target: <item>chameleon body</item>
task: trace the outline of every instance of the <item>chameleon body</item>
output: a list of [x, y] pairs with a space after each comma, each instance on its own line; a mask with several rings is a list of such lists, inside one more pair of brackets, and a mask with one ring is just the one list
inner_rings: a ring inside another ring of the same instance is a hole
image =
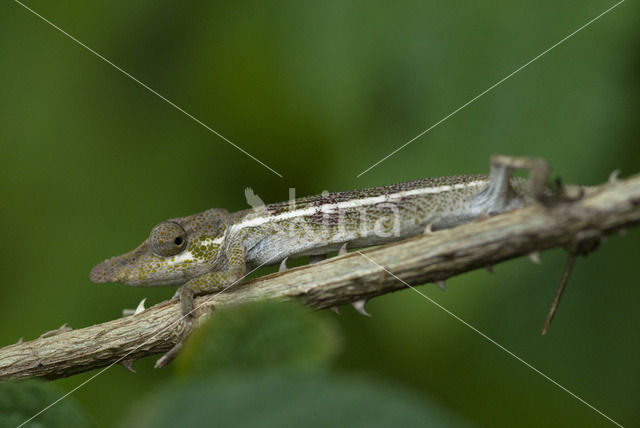
[[428, 225], [434, 231], [455, 226], [483, 216], [490, 215], [522, 206], [533, 201], [526, 180], [513, 177], [510, 181], [516, 193], [507, 203], [497, 207], [487, 194], [489, 181], [487, 175], [465, 175], [418, 180], [392, 185], [299, 198], [291, 201], [270, 204], [260, 208], [230, 213], [223, 209], [214, 208], [191, 216], [171, 219], [156, 226], [149, 238], [133, 251], [104, 261], [93, 268], [90, 279], [95, 282], [120, 282], [135, 286], [152, 286], [181, 284], [208, 273], [226, 270], [234, 261], [233, 249], [241, 243], [245, 270], [262, 265], [276, 264], [287, 258], [314, 255], [323, 255], [339, 249], [344, 243], [353, 248], [383, 244], [422, 233]]
[[194, 215], [167, 220], [154, 227], [148, 239], [133, 251], [108, 259], [94, 267], [90, 276], [93, 282], [120, 282], [135, 286], [150, 286], [184, 284], [179, 292], [183, 314], [187, 315], [193, 312], [193, 295], [219, 290], [241, 279], [247, 270], [263, 265], [276, 264], [288, 258], [325, 255], [346, 245], [352, 248], [376, 245], [398, 240], [430, 230], [449, 228], [482, 217], [517, 208], [532, 203], [544, 188], [532, 181], [511, 176], [511, 170], [516, 167], [532, 168], [530, 158], [493, 157], [491, 175], [466, 175], [425, 179], [359, 190], [330, 193], [271, 204], [233, 213], [220, 209], [211, 209]]

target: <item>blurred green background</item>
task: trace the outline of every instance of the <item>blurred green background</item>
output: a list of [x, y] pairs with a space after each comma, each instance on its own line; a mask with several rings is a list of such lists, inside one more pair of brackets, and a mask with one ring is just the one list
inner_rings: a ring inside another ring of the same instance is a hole
[[[282, 174], [279, 178], [14, 2], [0, 5], [0, 117], [2, 222], [0, 324], [0, 345], [33, 338], [68, 321], [74, 329], [113, 319], [145, 297], [153, 304], [172, 296], [175, 288], [137, 289], [118, 284], [95, 285], [87, 277], [96, 262], [136, 247], [158, 221], [215, 207], [245, 209], [244, 187], [252, 187], [267, 203], [286, 199], [291, 186], [298, 196], [379, 185], [430, 176], [487, 172], [490, 154], [545, 156], [565, 182], [589, 185], [605, 181], [612, 170], [620, 168], [623, 176], [640, 172], [640, 81], [639, 5], [630, 1], [623, 4], [360, 178], [356, 175], [612, 5], [613, 1], [471, 2], [374, 1], [276, 2], [106, 2], [50, 2], [30, 0], [27, 5]], [[430, 284], [422, 291], [626, 427], [639, 425], [640, 369], [638, 255], [640, 231], [636, 228], [623, 237], [611, 237], [587, 260], [579, 260], [549, 335], [538, 334], [567, 257], [562, 250], [544, 252], [540, 267], [523, 258], [496, 266], [494, 276], [482, 270], [450, 279], [446, 294]], [[478, 426], [613, 426], [605, 419], [409, 289], [373, 300], [367, 307], [373, 318], [361, 317], [348, 307], [335, 320], [343, 345], [332, 366], [334, 373], [393, 383]], [[176, 367], [153, 371], [153, 357], [136, 363], [137, 375], [115, 366], [72, 395], [98, 427], [118, 424], [130, 407], [174, 377]], [[65, 391], [71, 389], [94, 374], [88, 373], [54, 382]]]

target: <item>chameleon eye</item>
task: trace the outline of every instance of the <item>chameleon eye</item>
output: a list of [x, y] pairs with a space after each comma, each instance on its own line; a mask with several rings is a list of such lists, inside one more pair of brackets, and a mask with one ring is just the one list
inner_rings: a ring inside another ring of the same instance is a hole
[[182, 226], [175, 222], [169, 221], [158, 224], [152, 229], [149, 239], [150, 247], [153, 253], [159, 256], [167, 257], [178, 254], [186, 248], [186, 233]]

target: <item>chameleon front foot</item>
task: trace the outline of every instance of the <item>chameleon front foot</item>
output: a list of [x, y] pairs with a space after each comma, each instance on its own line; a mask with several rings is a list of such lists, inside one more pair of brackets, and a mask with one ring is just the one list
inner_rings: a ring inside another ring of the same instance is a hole
[[160, 358], [156, 362], [154, 366], [157, 369], [161, 368], [165, 366], [177, 357], [190, 333], [193, 331], [194, 327], [193, 317], [190, 314], [182, 319], [181, 323], [182, 325], [182, 329], [180, 334], [175, 345], [166, 353]]
[[[181, 325], [181, 331], [174, 346], [164, 355], [156, 361], [155, 368], [159, 368], [163, 367], [176, 358], [190, 334], [196, 328], [195, 317], [195, 312], [197, 308], [194, 305], [194, 298], [196, 291], [200, 293], [205, 292], [224, 291], [232, 285], [236, 283], [244, 272], [235, 270], [230, 270], [222, 272], [211, 272], [188, 282], [181, 287], [171, 300], [179, 299], [181, 315], [179, 322]], [[226, 288], [223, 284], [231, 283]]]
[[189, 335], [194, 330], [194, 294], [195, 294], [191, 284], [187, 283], [180, 288], [174, 296], [172, 300], [178, 297], [180, 301], [181, 315], [179, 322], [182, 328], [178, 338], [174, 346], [165, 354], [161, 358], [157, 360], [154, 367], [157, 369], [163, 367], [176, 358], [183, 346]]

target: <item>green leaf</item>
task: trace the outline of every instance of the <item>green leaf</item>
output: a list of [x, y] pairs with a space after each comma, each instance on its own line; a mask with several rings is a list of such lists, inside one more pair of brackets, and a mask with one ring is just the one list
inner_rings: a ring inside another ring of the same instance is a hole
[[338, 330], [330, 318], [333, 314], [312, 312], [307, 308], [292, 302], [261, 302], [237, 307], [214, 310], [209, 321], [192, 335], [177, 362], [180, 372], [201, 376], [207, 373], [218, 373], [232, 369], [243, 370], [264, 367], [285, 367], [295, 369], [310, 369], [327, 367], [339, 350], [340, 338]]
[[221, 426], [248, 427], [293, 426], [302, 428], [339, 426], [360, 427], [394, 426], [413, 427], [470, 427], [468, 423], [449, 412], [433, 400], [390, 384], [358, 378], [327, 375], [272, 371], [267, 373], [255, 374], [247, 373], [234, 376], [215, 376], [184, 382], [174, 382], [168, 385], [140, 404], [125, 420], [121, 427], [174, 427], [179, 426], [200, 427]]
[[[0, 428], [15, 428], [63, 396], [64, 392], [52, 384], [33, 380], [28, 381], [0, 383]], [[71, 397], [66, 397], [29, 422], [25, 427], [86, 427], [90, 426], [89, 420]]]

